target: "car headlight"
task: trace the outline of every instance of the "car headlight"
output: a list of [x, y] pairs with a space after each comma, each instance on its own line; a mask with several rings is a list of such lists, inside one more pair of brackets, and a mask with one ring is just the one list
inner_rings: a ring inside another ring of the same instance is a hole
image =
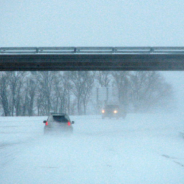
[[118, 111], [116, 110], [114, 110], [115, 115]]
[[102, 113], [105, 113], [105, 110], [102, 110]]

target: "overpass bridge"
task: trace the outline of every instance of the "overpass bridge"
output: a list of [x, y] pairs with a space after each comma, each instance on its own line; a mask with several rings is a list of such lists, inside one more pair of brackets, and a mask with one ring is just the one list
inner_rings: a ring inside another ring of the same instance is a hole
[[170, 70], [177, 71], [184, 70], [184, 47], [0, 47], [0, 71], [38, 71], [51, 70], [49, 71], [58, 70], [68, 70], [72, 71], [77, 70], [99, 70], [103, 71], [108, 70], [133, 70], [137, 71], [140, 70], [144, 71], [155, 70], [166, 71]]

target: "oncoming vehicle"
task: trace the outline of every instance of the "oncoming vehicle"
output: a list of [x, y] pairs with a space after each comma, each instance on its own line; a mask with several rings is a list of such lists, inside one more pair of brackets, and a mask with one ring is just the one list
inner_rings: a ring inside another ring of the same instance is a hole
[[72, 123], [73, 125], [74, 123], [74, 121], [71, 121], [69, 117], [66, 113], [53, 113], [49, 115], [47, 120], [43, 121], [44, 125], [45, 123], [44, 132], [45, 134], [50, 133], [72, 133], [73, 131]]
[[105, 105], [105, 106], [102, 110], [102, 118], [104, 119], [106, 117], [111, 118], [115, 117], [116, 118], [121, 118], [119, 117], [125, 118], [126, 114], [125, 110], [118, 105]]

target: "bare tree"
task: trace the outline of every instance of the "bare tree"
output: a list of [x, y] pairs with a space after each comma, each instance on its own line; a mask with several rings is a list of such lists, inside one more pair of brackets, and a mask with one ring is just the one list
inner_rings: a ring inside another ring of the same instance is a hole
[[95, 73], [93, 72], [86, 72], [85, 75], [86, 81], [84, 85], [83, 93], [82, 98], [83, 110], [84, 114], [86, 114], [87, 106], [88, 102], [90, 98], [91, 92], [94, 85]]
[[10, 103], [11, 101], [11, 109], [10, 107], [11, 111], [11, 114], [12, 116], [17, 115], [15, 116], [21, 115], [21, 107], [22, 93], [23, 89], [22, 91], [23, 81], [26, 74], [26, 72], [20, 72], [14, 71], [16, 72], [6, 72], [7, 77], [9, 81], [9, 88], [11, 93], [10, 97], [11, 97]]
[[[166, 106], [170, 100], [172, 95], [172, 87], [167, 83], [165, 81], [163, 77], [159, 72], [151, 71], [142, 71], [137, 72], [131, 71], [96, 72], [88, 71], [72, 71], [58, 72], [45, 71], [43, 72], [0, 72], [0, 103], [3, 110], [3, 114], [6, 116], [21, 115], [27, 115], [31, 116], [35, 114], [37, 109], [38, 115], [47, 115], [50, 111], [61, 112], [65, 112], [71, 114], [77, 113], [80, 114], [86, 114], [91, 94], [92, 89], [95, 85], [94, 80], [96, 79], [102, 87], [109, 87], [112, 81], [114, 85], [115, 91], [118, 91], [118, 99], [121, 105], [125, 106], [125, 108], [129, 106], [133, 107], [134, 111], [147, 111], [159, 106]], [[110, 92], [109, 95], [113, 95]]]
[[72, 86], [70, 79], [70, 73], [68, 72], [64, 72], [63, 75], [63, 87], [64, 91], [63, 95], [65, 96], [65, 99], [67, 103], [66, 104], [66, 110], [70, 115], [71, 111], [71, 100]]
[[36, 93], [37, 88], [37, 84], [35, 78], [35, 76], [34, 75], [30, 75], [25, 82], [24, 93], [24, 100], [22, 100], [23, 102], [23, 106], [22, 104], [23, 108], [22, 113], [23, 115], [27, 115], [32, 116], [34, 113], [34, 105]]
[[54, 97], [53, 99], [55, 104], [54, 109], [55, 112], [65, 112], [70, 113], [70, 101], [71, 89], [72, 87], [70, 81], [69, 73], [67, 72], [59, 72], [55, 77], [53, 81]]
[[111, 79], [110, 76], [111, 78], [111, 72], [109, 71], [98, 71], [96, 75], [96, 77], [101, 87], [108, 87], [110, 83]]
[[38, 84], [38, 89], [37, 104], [38, 112], [40, 115], [40, 110], [43, 115], [49, 114], [51, 109], [52, 109], [51, 98], [53, 90], [53, 81], [55, 73], [50, 71], [45, 71], [41, 72], [37, 72], [35, 73]]
[[[75, 72], [70, 72], [70, 76], [73, 86], [73, 92], [76, 98], [77, 102], [77, 110], [79, 115], [86, 112], [86, 106], [88, 101], [89, 95], [89, 94], [91, 91], [93, 85], [94, 79], [94, 73], [87, 71], [73, 71]], [[84, 108], [82, 113], [82, 110], [82, 103]]]
[[0, 84], [0, 95], [1, 103], [3, 108], [4, 114], [5, 116], [9, 116], [10, 114], [10, 109], [8, 97], [9, 96], [8, 91], [8, 79], [6, 73], [1, 73]]
[[124, 71], [115, 71], [117, 72], [112, 72], [112, 75], [114, 79], [114, 82], [117, 88], [118, 92], [118, 97], [120, 104], [124, 106], [126, 109], [126, 107], [128, 104], [128, 94], [129, 86], [130, 78], [129, 80], [130, 72]]
[[135, 111], [147, 111], [151, 109], [152, 108], [165, 103], [165, 100], [172, 96], [172, 87], [168, 84], [165, 81], [163, 77], [159, 72], [151, 71], [140, 71], [136, 72], [133, 72], [131, 76], [131, 101], [133, 105]]

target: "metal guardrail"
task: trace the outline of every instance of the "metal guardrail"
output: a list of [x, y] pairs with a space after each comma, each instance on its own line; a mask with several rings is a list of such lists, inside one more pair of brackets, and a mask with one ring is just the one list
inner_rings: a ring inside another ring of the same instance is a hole
[[57, 70], [98, 70], [141, 70], [162, 70], [167, 71], [171, 70], [176, 71], [184, 71], [184, 47], [0, 47], [0, 71], [34, 71]]
[[0, 54], [3, 55], [9, 54], [13, 55], [20, 54], [66, 54], [184, 54], [184, 47], [0, 47]]

